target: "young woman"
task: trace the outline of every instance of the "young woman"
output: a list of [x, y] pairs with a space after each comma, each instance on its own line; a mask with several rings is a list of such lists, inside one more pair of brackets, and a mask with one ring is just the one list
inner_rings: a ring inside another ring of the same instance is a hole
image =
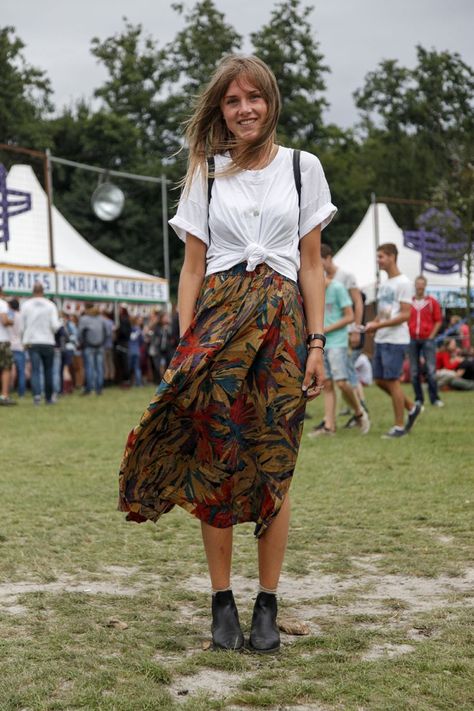
[[[256, 57], [231, 56], [223, 59], [199, 100], [187, 128], [189, 167], [177, 213], [170, 223], [186, 246], [179, 286], [180, 343], [153, 400], [127, 442], [120, 478], [120, 509], [128, 512], [127, 520], [155, 520], [178, 504], [200, 519], [212, 588], [212, 633], [214, 648], [241, 649], [245, 644], [230, 583], [233, 525], [253, 521], [258, 542], [259, 585], [248, 646], [259, 653], [279, 650], [276, 592], [287, 542], [290, 508], [288, 492], [298, 453], [306, 401], [319, 395], [323, 378], [323, 348], [324, 280], [320, 257], [320, 232], [336, 212], [319, 160], [309, 153], [300, 153], [301, 197], [299, 201], [293, 168], [293, 152], [274, 143], [281, 102], [276, 81], [270, 69]], [[207, 157], [214, 157], [214, 169], [209, 183]]]

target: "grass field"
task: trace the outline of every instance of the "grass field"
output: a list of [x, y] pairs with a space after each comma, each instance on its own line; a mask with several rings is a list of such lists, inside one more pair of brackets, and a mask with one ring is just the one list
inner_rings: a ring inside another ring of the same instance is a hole
[[[116, 510], [116, 472], [127, 433], [152, 395], [151, 387], [129, 391], [107, 390], [101, 398], [68, 396], [52, 408], [35, 408], [28, 399], [18, 407], [0, 409], [2, 515], [0, 523], [0, 710], [5, 711], [92, 709], [123, 711], [237, 709], [290, 709], [323, 711], [466, 710], [474, 708], [472, 625], [473, 552], [472, 533], [474, 438], [472, 393], [444, 393], [445, 409], [426, 408], [409, 437], [391, 442], [379, 437], [392, 424], [388, 400], [372, 387], [367, 395], [374, 424], [365, 438], [354, 431], [340, 431], [335, 438], [310, 440], [305, 435], [292, 488], [293, 516], [289, 546], [280, 591], [280, 619], [296, 619], [309, 625], [307, 636], [282, 635], [282, 652], [273, 658], [205, 651], [209, 635], [209, 592], [197, 521], [176, 508], [158, 524], [127, 524]], [[250, 525], [236, 528], [234, 591], [247, 632], [255, 593], [256, 548]], [[307, 429], [321, 418], [322, 402], [311, 403]]]

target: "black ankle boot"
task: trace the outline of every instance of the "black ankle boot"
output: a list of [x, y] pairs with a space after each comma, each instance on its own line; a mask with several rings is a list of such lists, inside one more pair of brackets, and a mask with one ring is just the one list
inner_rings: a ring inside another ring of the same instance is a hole
[[249, 648], [253, 651], [263, 653], [270, 653], [278, 651], [280, 647], [280, 636], [276, 620], [277, 616], [277, 604], [276, 595], [263, 592], [260, 592], [257, 597], [254, 608], [249, 641]]
[[237, 608], [235, 602], [232, 591], [230, 590], [215, 593], [212, 598], [212, 625], [211, 630], [214, 649], [239, 650], [243, 648], [244, 644], [244, 638], [240, 626]]

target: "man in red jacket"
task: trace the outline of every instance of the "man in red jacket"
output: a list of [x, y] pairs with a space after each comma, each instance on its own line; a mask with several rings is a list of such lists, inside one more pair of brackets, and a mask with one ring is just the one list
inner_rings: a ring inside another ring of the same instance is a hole
[[422, 404], [424, 399], [421, 381], [421, 358], [423, 357], [425, 365], [424, 372], [426, 376], [430, 401], [433, 406], [441, 407], [445, 404], [440, 400], [435, 376], [436, 368], [436, 348], [434, 339], [442, 325], [442, 315], [440, 306], [436, 299], [425, 294], [427, 279], [423, 276], [418, 276], [415, 281], [415, 294], [410, 312], [409, 327], [411, 341], [409, 350], [411, 378], [416, 401]]

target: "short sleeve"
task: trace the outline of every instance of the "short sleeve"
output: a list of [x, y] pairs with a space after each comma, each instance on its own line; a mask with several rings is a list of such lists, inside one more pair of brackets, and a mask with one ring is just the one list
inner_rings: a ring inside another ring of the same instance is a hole
[[177, 235], [182, 241], [186, 242], [186, 233], [190, 233], [201, 240], [209, 247], [208, 220], [208, 208], [207, 181], [204, 177], [201, 170], [197, 169], [192, 183], [188, 192], [183, 191], [181, 195], [176, 214], [174, 217], [169, 220], [169, 225], [173, 228]]
[[303, 150], [300, 155], [301, 177], [301, 195], [300, 218], [300, 237], [304, 236], [313, 229], [321, 224], [321, 230], [328, 225], [338, 210], [332, 203], [329, 187], [321, 164], [317, 157]]
[[354, 288], [358, 288], [357, 286], [357, 282], [354, 275], [353, 274], [348, 272], [344, 283], [345, 287], [349, 290]]
[[399, 289], [399, 301], [402, 302], [412, 304], [412, 301], [414, 289], [410, 281], [408, 280], [400, 284]]

